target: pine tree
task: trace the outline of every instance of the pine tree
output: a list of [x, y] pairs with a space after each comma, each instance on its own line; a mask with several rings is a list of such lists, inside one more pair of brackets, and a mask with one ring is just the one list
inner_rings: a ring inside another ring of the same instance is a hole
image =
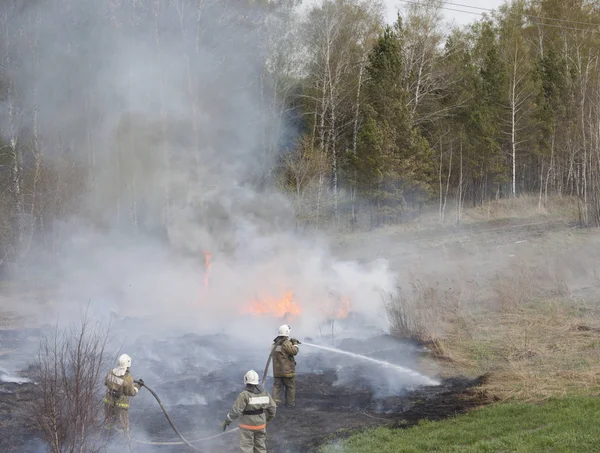
[[358, 151], [353, 163], [357, 171], [357, 185], [363, 197], [370, 201], [375, 214], [372, 218], [375, 225], [392, 220], [399, 220], [404, 207], [408, 201], [422, 201], [430, 189], [429, 183], [432, 171], [429, 145], [412, 124], [412, 117], [407, 100], [409, 94], [403, 79], [402, 23], [399, 17], [393, 27], [388, 26], [384, 31], [370, 53], [367, 68], [367, 81], [365, 86], [366, 102], [364, 113], [366, 119], [358, 140]]

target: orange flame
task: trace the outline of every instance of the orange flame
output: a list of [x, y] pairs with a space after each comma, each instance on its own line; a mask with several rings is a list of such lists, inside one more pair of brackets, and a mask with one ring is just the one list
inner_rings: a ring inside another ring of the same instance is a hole
[[301, 313], [301, 309], [300, 308], [293, 299], [293, 291], [287, 291], [282, 298], [277, 299], [270, 296], [255, 300], [242, 308], [242, 312], [257, 315], [272, 315], [279, 318], [283, 318], [287, 315], [297, 315]]
[[210, 275], [211, 263], [212, 254], [208, 251], [204, 251], [205, 263], [205, 272], [204, 285], [207, 290], [209, 286], [209, 279]]
[[334, 317], [337, 319], [343, 319], [347, 317], [349, 313], [350, 309], [350, 301], [349, 297], [345, 296], [341, 296], [334, 310]]

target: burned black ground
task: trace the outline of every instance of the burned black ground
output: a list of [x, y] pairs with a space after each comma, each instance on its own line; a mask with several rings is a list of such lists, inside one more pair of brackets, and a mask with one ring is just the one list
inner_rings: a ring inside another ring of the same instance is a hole
[[[297, 404], [295, 408], [279, 407], [276, 419], [268, 426], [269, 438], [269, 451], [281, 453], [295, 453], [315, 451], [320, 444], [331, 439], [343, 437], [356, 430], [387, 425], [395, 427], [409, 427], [424, 419], [437, 420], [456, 415], [490, 401], [475, 389], [481, 381], [457, 378], [444, 381], [440, 386], [423, 387], [394, 396], [378, 397], [367, 380], [356, 380], [353, 384], [337, 385], [338, 377], [336, 371], [329, 370], [322, 373], [300, 374], [297, 379]], [[194, 427], [183, 420], [197, 420], [201, 416], [203, 425], [212, 422], [214, 426], [212, 433], [206, 431], [196, 437], [218, 433], [219, 422], [236, 396], [236, 392], [231, 392], [221, 400], [200, 408], [189, 406], [172, 411], [185, 432], [193, 432]], [[148, 413], [138, 421], [154, 434], [156, 440], [174, 439], [174, 435], [170, 433], [164, 419], [155, 413]], [[204, 445], [208, 451], [235, 452], [237, 447], [237, 434], [232, 433], [222, 437], [219, 441]], [[164, 447], [160, 450], [172, 452], [184, 451], [184, 447]]]
[[[269, 451], [280, 453], [308, 453], [327, 440], [342, 437], [355, 430], [386, 425], [404, 427], [412, 425], [425, 418], [434, 420], [452, 416], [488, 402], [476, 389], [480, 381], [457, 378], [444, 381], [438, 386], [415, 386], [406, 382], [404, 377], [344, 356], [324, 354], [304, 346], [298, 359], [297, 404], [294, 409], [279, 408], [276, 419], [268, 426]], [[131, 348], [135, 351], [134, 374], [142, 378], [157, 392], [181, 432], [191, 440], [220, 433], [220, 423], [243, 387], [240, 382], [244, 371], [255, 366], [259, 360], [240, 354], [237, 345], [224, 335], [201, 336], [184, 335], [160, 341], [142, 341]], [[31, 400], [33, 384], [0, 383], [0, 451], [34, 453], [41, 451], [21, 409]], [[143, 390], [132, 402], [130, 416], [138, 451], [171, 453], [188, 451], [184, 445], [156, 445], [152, 443], [178, 440], [151, 394]], [[415, 345], [401, 343], [389, 337], [379, 336], [364, 340], [348, 339], [338, 342], [338, 347], [414, 368], [419, 348]], [[238, 434], [233, 432], [224, 435], [215, 441], [196, 444], [209, 452], [237, 452]], [[272, 382], [269, 377], [266, 386], [271, 391]]]
[[438, 420], [464, 412], [487, 402], [485, 396], [471, 390], [478, 384], [478, 380], [458, 379], [449, 380], [436, 387], [424, 387], [396, 397], [376, 398], [370, 390], [355, 388], [336, 389], [332, 384], [336, 376], [330, 375], [313, 376], [304, 376], [303, 382], [299, 380], [299, 393], [300, 407], [293, 410], [283, 409], [281, 415], [271, 426], [272, 435], [271, 444], [274, 451], [283, 453], [315, 451], [317, 447], [327, 440], [344, 437], [357, 430], [387, 425], [398, 427], [409, 427], [424, 419]]

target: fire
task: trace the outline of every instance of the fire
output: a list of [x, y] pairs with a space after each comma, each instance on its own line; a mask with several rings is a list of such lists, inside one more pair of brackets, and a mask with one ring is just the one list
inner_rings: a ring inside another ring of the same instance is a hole
[[204, 285], [207, 290], [209, 286], [209, 281], [211, 265], [212, 254], [210, 252], [206, 251], [204, 252], [205, 262], [205, 272]]
[[299, 315], [301, 310], [294, 300], [292, 291], [288, 291], [280, 298], [275, 298], [270, 296], [255, 300], [244, 307], [243, 306], [242, 312], [261, 316], [262, 315], [273, 315], [279, 318], [283, 318], [287, 315]]
[[349, 313], [350, 309], [350, 299], [346, 296], [341, 296], [334, 310], [334, 317], [337, 319], [343, 319], [347, 317]]

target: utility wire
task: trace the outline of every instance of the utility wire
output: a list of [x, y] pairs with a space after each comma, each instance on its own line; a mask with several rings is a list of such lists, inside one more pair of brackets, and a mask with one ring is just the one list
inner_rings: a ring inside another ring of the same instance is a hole
[[[590, 28], [586, 29], [582, 28], [567, 27], [560, 25], [556, 24], [542, 23], [530, 20], [529, 22], [533, 25], [537, 25], [565, 30], [586, 32], [599, 33], [600, 29], [594, 29]], [[472, 11], [468, 11], [459, 9], [449, 8], [444, 6], [440, 6], [440, 9], [474, 15], [481, 17], [486, 13], [481, 13]], [[424, 4], [419, 2], [407, 0], [397, 0], [399, 1], [408, 4], [419, 6], [424, 6]], [[538, 17], [545, 20], [547, 19], [552, 20], [559, 20], [552, 18], [546, 18], [539, 16], [530, 16], [523, 14], [524, 17]], [[600, 24], [586, 23], [589, 25], [593, 25], [600, 28]]]
[[[523, 16], [537, 19], [557, 21], [558, 22], [563, 22], [569, 24], [591, 26], [596, 27], [600, 24], [589, 22], [585, 22], [575, 21], [568, 19], [563, 19], [544, 16], [533, 15], [529, 14], [523, 14]], [[482, 7], [474, 6], [467, 5], [453, 2], [444, 2], [445, 5], [451, 5], [460, 7], [464, 7], [483, 11], [487, 12], [491, 12], [495, 11], [494, 9]]]

